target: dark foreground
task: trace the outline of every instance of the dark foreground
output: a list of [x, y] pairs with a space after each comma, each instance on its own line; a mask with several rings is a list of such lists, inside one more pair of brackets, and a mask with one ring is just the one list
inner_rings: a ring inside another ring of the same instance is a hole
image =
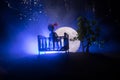
[[17, 79], [24, 80], [22, 79], [30, 80], [28, 79], [37, 80], [35, 79], [47, 80], [55, 79], [57, 80], [62, 78], [63, 80], [68, 79], [104, 79], [109, 79], [114, 78], [114, 80], [118, 80], [120, 79], [119, 74], [120, 76], [120, 59], [118, 58], [114, 58], [110, 57], [100, 54], [81, 54], [76, 53], [72, 54], [51, 54], [47, 55], [33, 56], [26, 57], [18, 59], [15, 59], [1, 60], [0, 65], [0, 80], [19, 80]]

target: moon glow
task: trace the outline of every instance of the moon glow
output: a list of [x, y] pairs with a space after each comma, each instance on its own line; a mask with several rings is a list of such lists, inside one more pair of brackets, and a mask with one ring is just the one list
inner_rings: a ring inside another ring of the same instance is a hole
[[80, 43], [80, 41], [79, 40], [71, 41], [70, 39], [72, 39], [77, 36], [78, 33], [72, 28], [70, 27], [63, 27], [58, 29], [54, 32], [56, 32], [58, 36], [64, 36], [65, 31], [69, 36], [69, 51], [70, 52], [75, 52], [79, 49]]

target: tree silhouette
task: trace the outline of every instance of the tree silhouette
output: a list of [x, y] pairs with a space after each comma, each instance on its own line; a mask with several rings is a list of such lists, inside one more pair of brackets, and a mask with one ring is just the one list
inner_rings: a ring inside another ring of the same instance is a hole
[[81, 44], [83, 53], [86, 52], [84, 53], [89, 53], [89, 49], [91, 45], [96, 44], [102, 45], [101, 44], [104, 42], [101, 40], [99, 40], [100, 35], [100, 31], [101, 31], [99, 26], [98, 26], [96, 21], [95, 20], [91, 20], [93, 21], [87, 19], [86, 17], [80, 17], [82, 16], [78, 17], [77, 21], [78, 19], [78, 27], [77, 31], [78, 35], [75, 39], [74, 37], [74, 40], [77, 39], [81, 41]]

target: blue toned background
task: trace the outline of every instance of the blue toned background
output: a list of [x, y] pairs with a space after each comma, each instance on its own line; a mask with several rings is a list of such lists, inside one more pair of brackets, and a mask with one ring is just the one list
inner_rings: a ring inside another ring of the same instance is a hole
[[[63, 26], [67, 26], [71, 27], [76, 30], [77, 28], [77, 17], [82, 16], [86, 16], [89, 20], [96, 19], [102, 30], [101, 33], [101, 39], [105, 40], [104, 48], [98, 48], [100, 47], [95, 45], [90, 48], [90, 51], [94, 53], [110, 53], [119, 52], [119, 38], [120, 34], [119, 29], [120, 24], [119, 23], [119, 13], [115, 13], [118, 11], [116, 10], [117, 6], [112, 6], [118, 2], [114, 3], [110, 0], [108, 1], [104, 1], [96, 0], [98, 1], [92, 0], [1, 0], [0, 3], [0, 50], [0, 54], [3, 55], [18, 55], [34, 54], [38, 54], [37, 37], [38, 34], [44, 36], [48, 36], [49, 32], [47, 27], [48, 25], [49, 24], [57, 22], [59, 26], [55, 27], [55, 30]], [[81, 48], [77, 51], [80, 52], [81, 52]]]

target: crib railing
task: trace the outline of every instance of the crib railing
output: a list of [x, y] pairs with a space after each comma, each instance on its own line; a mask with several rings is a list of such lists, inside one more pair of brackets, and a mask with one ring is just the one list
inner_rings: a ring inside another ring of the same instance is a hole
[[67, 51], [68, 53], [69, 47], [69, 37], [61, 36], [59, 36], [54, 40], [49, 37], [41, 37], [39, 34], [38, 36], [38, 49], [39, 53], [43, 51]]

